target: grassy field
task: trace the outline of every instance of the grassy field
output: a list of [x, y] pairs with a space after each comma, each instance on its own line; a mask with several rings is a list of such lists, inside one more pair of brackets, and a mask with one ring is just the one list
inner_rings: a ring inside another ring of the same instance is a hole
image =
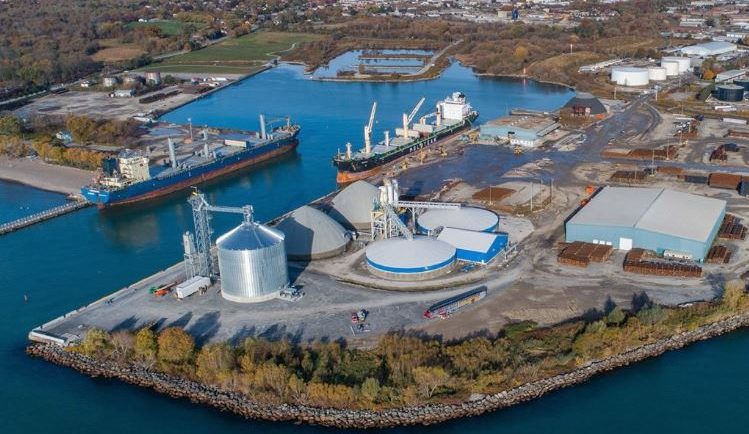
[[109, 62], [114, 62], [132, 59], [137, 57], [144, 53], [143, 49], [132, 43], [124, 44], [114, 39], [107, 40], [100, 40], [99, 43], [102, 48], [93, 55], [91, 56], [94, 61]]
[[294, 44], [317, 39], [318, 35], [302, 33], [268, 32], [257, 32], [237, 38], [232, 38], [206, 48], [166, 59], [162, 62], [147, 66], [141, 69], [166, 72], [203, 73], [249, 73], [273, 58], [273, 54], [290, 49]]
[[181, 34], [184, 27], [189, 24], [194, 25], [198, 29], [204, 26], [202, 23], [189, 23], [173, 20], [154, 20], [156, 21], [144, 22], [132, 22], [127, 24], [126, 28], [144, 27], [149, 26], [158, 27], [165, 36], [175, 36]]

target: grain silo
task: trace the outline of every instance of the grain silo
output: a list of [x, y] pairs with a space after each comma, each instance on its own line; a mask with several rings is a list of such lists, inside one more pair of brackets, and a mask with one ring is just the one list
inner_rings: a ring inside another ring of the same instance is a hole
[[412, 239], [398, 237], [380, 240], [370, 244], [366, 250], [366, 261], [369, 271], [374, 275], [391, 280], [413, 281], [434, 278], [449, 273], [452, 269], [456, 259], [456, 249], [448, 243], [424, 236], [417, 236]]
[[227, 300], [244, 303], [262, 301], [275, 297], [281, 290], [288, 286], [289, 281], [284, 240], [284, 235], [279, 231], [254, 222], [245, 222], [218, 238], [216, 242], [218, 257], [222, 296]]
[[368, 182], [359, 180], [348, 186], [338, 193], [332, 200], [329, 215], [344, 226], [348, 228], [359, 229], [369, 229], [371, 226], [371, 214], [374, 201], [379, 200], [380, 190]]
[[496, 228], [499, 222], [499, 217], [491, 211], [482, 208], [466, 207], [464, 206], [457, 209], [436, 209], [430, 210], [424, 213], [417, 218], [417, 228], [422, 233], [429, 233], [439, 229], [448, 227], [467, 230], [485, 232], [493, 232]]
[[275, 227], [284, 234], [286, 254], [289, 259], [302, 261], [329, 258], [344, 252], [351, 238], [350, 233], [337, 222], [324, 213], [314, 208], [305, 205], [295, 210]]
[[632, 67], [613, 67], [611, 71], [611, 80], [618, 85], [629, 86], [644, 86], [649, 83], [648, 74], [648, 70], [644, 68]]

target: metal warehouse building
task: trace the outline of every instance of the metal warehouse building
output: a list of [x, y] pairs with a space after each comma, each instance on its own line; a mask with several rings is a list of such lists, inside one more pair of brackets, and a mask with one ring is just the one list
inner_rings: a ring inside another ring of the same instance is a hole
[[451, 228], [445, 228], [440, 234], [437, 239], [451, 245], [456, 248], [456, 259], [461, 261], [484, 264], [491, 262], [508, 244], [508, 234], [504, 233], [495, 233], [481, 232]]
[[660, 254], [669, 253], [691, 257], [696, 260], [703, 260], [716, 236], [726, 211], [726, 201], [680, 192], [658, 188], [637, 188], [605, 187], [566, 222], [566, 238], [567, 242], [580, 241], [609, 245], [622, 250], [629, 250], [633, 248], [641, 248], [653, 250]]
[[480, 126], [480, 136], [492, 139], [503, 139], [508, 140], [511, 145], [518, 145], [528, 147], [533, 147], [541, 145], [545, 140], [544, 136], [561, 127], [556, 120], [545, 117], [525, 115], [511, 115], [488, 121], [488, 122]]

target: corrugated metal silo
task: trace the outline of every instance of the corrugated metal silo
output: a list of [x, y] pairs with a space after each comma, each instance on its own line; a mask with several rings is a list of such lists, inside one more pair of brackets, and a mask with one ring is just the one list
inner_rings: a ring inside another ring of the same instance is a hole
[[281, 290], [287, 286], [289, 281], [284, 240], [284, 235], [279, 231], [254, 222], [246, 222], [216, 239], [222, 295], [225, 299], [236, 302], [256, 302], [272, 298]]

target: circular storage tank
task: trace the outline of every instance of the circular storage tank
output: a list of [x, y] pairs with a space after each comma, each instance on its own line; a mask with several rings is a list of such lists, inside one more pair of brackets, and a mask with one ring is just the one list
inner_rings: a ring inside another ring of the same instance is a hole
[[717, 87], [717, 98], [722, 101], [737, 102], [743, 100], [744, 94], [744, 89], [742, 86], [732, 85], [721, 85]]
[[332, 206], [329, 215], [344, 226], [349, 228], [358, 229], [367, 229], [371, 227], [371, 213], [374, 201], [379, 199], [380, 190], [368, 182], [359, 180], [348, 186], [336, 195], [331, 202]]
[[678, 72], [679, 74], [687, 72], [691, 69], [691, 60], [689, 57], [675, 56], [666, 56], [661, 59], [661, 62], [665, 61], [670, 62], [676, 62], [678, 65]]
[[740, 86], [743, 87], [745, 92], [749, 91], [749, 79], [737, 79], [739, 80], [734, 80], [734, 85]]
[[648, 70], [644, 68], [630, 67], [612, 67], [611, 80], [619, 85], [630, 86], [643, 86], [647, 85], [649, 81], [648, 76]]
[[494, 213], [486, 209], [469, 207], [462, 207], [458, 209], [437, 209], [427, 211], [417, 218], [417, 227], [421, 232], [426, 233], [442, 228], [447, 227], [483, 232], [494, 232], [499, 222], [499, 217]]
[[667, 76], [671, 77], [680, 75], [679, 68], [679, 63], [674, 61], [666, 61], [662, 60], [661, 63], [661, 67], [665, 68]]
[[662, 67], [648, 67], [648, 76], [650, 81], [662, 81], [667, 79], [667, 73], [666, 68]]
[[434, 278], [445, 274], [451, 271], [456, 259], [456, 249], [452, 246], [436, 239], [423, 236], [417, 236], [410, 240], [403, 238], [393, 238], [377, 241], [369, 245], [366, 250], [366, 260], [368, 268], [372, 274], [386, 279], [410, 281]]
[[262, 301], [275, 297], [279, 291], [285, 288], [289, 283], [283, 232], [279, 231], [254, 222], [244, 223], [219, 237], [216, 243], [217, 247], [222, 296], [227, 300], [244, 303]]
[[292, 260], [311, 260], [329, 258], [344, 252], [350, 240], [350, 234], [344, 227], [324, 213], [314, 208], [305, 205], [297, 209], [279, 223], [275, 228], [282, 232], [285, 237], [285, 249], [288, 258]]

